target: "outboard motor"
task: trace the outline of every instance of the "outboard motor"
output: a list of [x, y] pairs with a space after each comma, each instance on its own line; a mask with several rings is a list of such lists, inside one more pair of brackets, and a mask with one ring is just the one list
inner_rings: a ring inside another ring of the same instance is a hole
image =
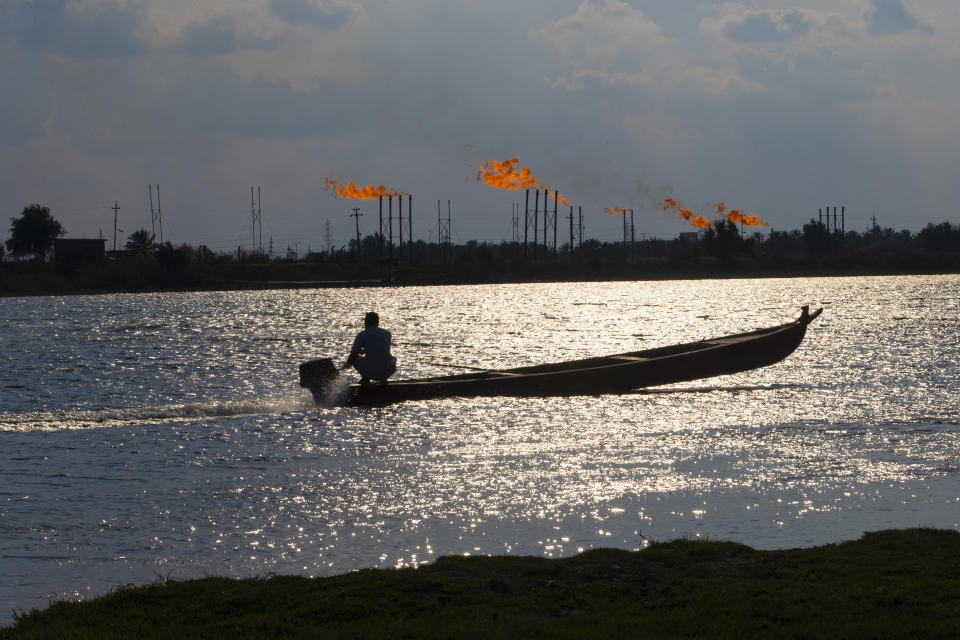
[[339, 377], [339, 373], [331, 358], [319, 358], [304, 362], [299, 367], [300, 386], [310, 389], [316, 402], [321, 403], [328, 392], [331, 383]]

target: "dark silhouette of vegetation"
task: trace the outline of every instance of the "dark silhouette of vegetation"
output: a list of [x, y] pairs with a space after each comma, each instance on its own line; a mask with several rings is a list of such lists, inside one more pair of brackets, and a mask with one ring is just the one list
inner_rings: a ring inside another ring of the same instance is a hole
[[[391, 246], [378, 233], [361, 237], [359, 257], [355, 238], [346, 245], [297, 257], [293, 250], [274, 256], [257, 251], [214, 252], [206, 246], [158, 244], [145, 228], [130, 234], [125, 252], [112, 253], [101, 264], [43, 264], [54, 238], [64, 232], [45, 207], [29, 205], [21, 218], [13, 220], [19, 231], [6, 244], [16, 258], [33, 255], [35, 261], [0, 262], [0, 295], [120, 291], [135, 291], [374, 285], [387, 283], [410, 284], [438, 284], [727, 277], [748, 277], [933, 273], [960, 273], [960, 226], [949, 222], [929, 224], [918, 233], [875, 226], [861, 232], [832, 229], [812, 219], [799, 230], [760, 232], [721, 219], [697, 236], [610, 243], [592, 239], [546, 247], [507, 241], [495, 243], [472, 240], [461, 244], [441, 244], [422, 240]], [[35, 217], [49, 221], [43, 242], [27, 245], [20, 224]]]
[[55, 239], [63, 235], [65, 231], [60, 223], [51, 216], [49, 208], [35, 203], [26, 206], [19, 218], [11, 218], [11, 237], [6, 243], [7, 248], [16, 258], [34, 254], [41, 263], [45, 262], [47, 254], [52, 250]]
[[956, 252], [960, 251], [960, 226], [952, 224], [948, 222], [944, 222], [937, 225], [929, 224], [917, 234], [917, 238], [925, 249], [936, 251], [951, 252]]
[[131, 234], [126, 242], [125, 247], [128, 250], [134, 251], [139, 257], [143, 258], [147, 256], [154, 247], [154, 235], [148, 230], [141, 228]]

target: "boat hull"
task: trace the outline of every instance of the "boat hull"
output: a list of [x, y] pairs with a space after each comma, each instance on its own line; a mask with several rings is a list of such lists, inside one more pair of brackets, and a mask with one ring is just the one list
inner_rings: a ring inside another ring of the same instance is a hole
[[[519, 396], [539, 397], [625, 393], [637, 389], [736, 373], [775, 364], [790, 355], [803, 340], [807, 326], [823, 309], [812, 313], [804, 306], [802, 315], [795, 321], [774, 327], [696, 342], [580, 360], [511, 369], [410, 380], [392, 381], [385, 385], [351, 385], [350, 403], [356, 405], [387, 404], [409, 400], [421, 400], [446, 397]], [[301, 372], [301, 385], [310, 387], [319, 402], [325, 390], [305, 383]]]

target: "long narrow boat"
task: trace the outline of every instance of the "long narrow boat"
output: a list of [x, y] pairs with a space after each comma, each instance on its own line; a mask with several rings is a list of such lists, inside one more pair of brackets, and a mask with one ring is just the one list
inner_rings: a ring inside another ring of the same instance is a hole
[[[564, 362], [418, 379], [391, 381], [387, 384], [349, 385], [349, 403], [356, 405], [378, 405], [404, 401], [449, 397], [503, 396], [525, 396], [534, 397], [615, 394], [642, 388], [741, 372], [777, 363], [792, 353], [804, 338], [807, 325], [820, 315], [822, 308], [811, 313], [805, 305], [798, 319], [781, 325], [733, 335], [664, 347]], [[310, 389], [318, 403], [329, 397], [331, 389], [339, 375], [330, 358], [310, 360], [300, 365], [300, 386]]]

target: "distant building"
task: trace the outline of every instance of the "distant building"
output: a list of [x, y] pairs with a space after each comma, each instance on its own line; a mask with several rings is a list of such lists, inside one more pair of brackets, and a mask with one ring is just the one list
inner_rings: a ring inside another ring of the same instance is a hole
[[695, 231], [691, 231], [689, 232], [682, 232], [678, 234], [678, 239], [685, 242], [697, 243], [700, 239], [701, 232]]
[[95, 264], [105, 260], [106, 239], [61, 239], [54, 240], [54, 261], [63, 264]]

